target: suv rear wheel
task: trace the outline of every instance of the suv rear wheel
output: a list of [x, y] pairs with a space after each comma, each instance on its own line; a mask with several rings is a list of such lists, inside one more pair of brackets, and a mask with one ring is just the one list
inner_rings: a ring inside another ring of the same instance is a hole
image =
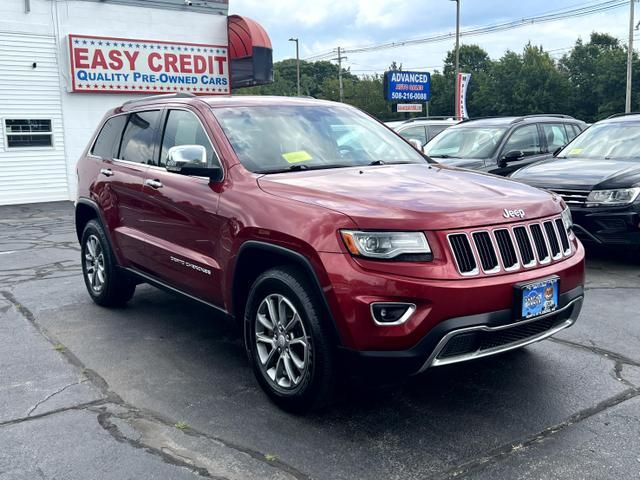
[[94, 302], [101, 306], [110, 307], [124, 306], [133, 296], [136, 286], [135, 282], [125, 273], [119, 270], [102, 226], [95, 220], [90, 220], [84, 228], [81, 244], [81, 255], [83, 276], [87, 290]]
[[296, 268], [282, 267], [269, 270], [259, 276], [252, 286], [248, 299], [245, 317], [245, 341], [255, 375], [261, 386], [273, 401], [285, 410], [300, 412], [318, 409], [330, 403], [335, 382], [333, 366], [334, 356], [330, 333], [323, 324], [316, 296], [303, 275]]

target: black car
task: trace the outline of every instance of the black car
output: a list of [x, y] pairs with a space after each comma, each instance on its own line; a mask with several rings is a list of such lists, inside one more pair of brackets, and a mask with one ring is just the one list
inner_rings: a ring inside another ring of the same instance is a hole
[[515, 117], [501, 117], [467, 120], [448, 128], [428, 143], [424, 149], [424, 153], [439, 162], [447, 165], [477, 170], [505, 176], [526, 165], [551, 157], [557, 149], [564, 146], [586, 128], [586, 124], [570, 116], [547, 114]]
[[581, 239], [602, 244], [640, 245], [640, 114], [614, 116], [595, 124], [558, 153], [556, 157], [521, 169], [513, 174], [512, 178], [559, 193], [568, 205], [574, 218], [574, 230]]

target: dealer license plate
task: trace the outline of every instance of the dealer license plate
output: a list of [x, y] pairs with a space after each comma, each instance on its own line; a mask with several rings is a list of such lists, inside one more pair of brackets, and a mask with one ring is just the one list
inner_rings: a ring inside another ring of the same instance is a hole
[[530, 318], [546, 314], [555, 311], [558, 306], [558, 288], [559, 282], [557, 277], [548, 278], [517, 286], [521, 293], [521, 318]]

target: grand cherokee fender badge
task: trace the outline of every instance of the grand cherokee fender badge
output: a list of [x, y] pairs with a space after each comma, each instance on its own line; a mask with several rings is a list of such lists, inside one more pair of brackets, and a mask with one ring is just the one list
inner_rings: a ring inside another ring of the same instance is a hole
[[198, 265], [193, 264], [185, 260], [172, 256], [170, 256], [170, 260], [175, 263], [202, 273], [207, 275], [211, 275], [211, 270]]
[[518, 209], [512, 210], [508, 209], [504, 209], [503, 214], [504, 218], [520, 218], [524, 219], [526, 214], [524, 210], [522, 209]]

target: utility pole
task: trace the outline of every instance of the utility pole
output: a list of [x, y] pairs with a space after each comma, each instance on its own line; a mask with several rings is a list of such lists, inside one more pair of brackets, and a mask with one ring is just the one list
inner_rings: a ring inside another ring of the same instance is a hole
[[299, 40], [296, 36], [296, 38], [290, 38], [289, 41], [291, 42], [295, 42], [296, 48], [296, 59], [297, 91], [297, 96], [301, 96], [300, 70], [299, 44]]
[[634, 21], [634, 16], [635, 0], [630, 0], [629, 36], [627, 65], [626, 86], [625, 109], [625, 113], [631, 112], [631, 104], [632, 82], [632, 74], [633, 52]]
[[342, 61], [347, 59], [348, 57], [342, 56], [342, 52], [341, 47], [337, 47], [338, 57], [332, 60], [337, 60], [339, 69], [338, 75], [339, 81], [339, 101], [342, 102], [344, 101], [344, 93], [342, 73]]
[[455, 83], [454, 102], [455, 104], [454, 115], [456, 115], [458, 108], [457, 101], [457, 97], [459, 89], [459, 49], [460, 27], [460, 0], [450, 0], [456, 2], [456, 35], [455, 58]]

